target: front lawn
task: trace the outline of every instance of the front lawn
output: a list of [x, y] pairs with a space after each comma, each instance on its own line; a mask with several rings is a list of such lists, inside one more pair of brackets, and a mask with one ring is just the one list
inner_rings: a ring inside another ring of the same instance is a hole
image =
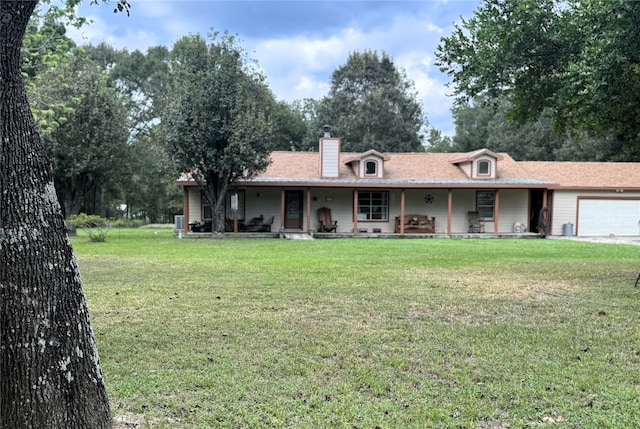
[[153, 428], [519, 428], [523, 427], [640, 428], [640, 290], [632, 288], [640, 268], [640, 246], [599, 244], [561, 240], [354, 239], [299, 241], [273, 239], [179, 240], [166, 230], [111, 230], [106, 243], [91, 243], [83, 235], [73, 239], [86, 291], [108, 391], [115, 415], [136, 416]]

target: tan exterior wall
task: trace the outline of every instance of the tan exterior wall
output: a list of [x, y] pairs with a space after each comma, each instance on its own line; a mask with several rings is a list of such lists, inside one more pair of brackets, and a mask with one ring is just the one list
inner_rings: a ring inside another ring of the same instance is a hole
[[640, 197], [640, 192], [631, 192], [627, 191], [621, 194], [613, 190], [608, 191], [556, 190], [553, 196], [551, 226], [551, 235], [563, 235], [563, 224], [570, 223], [574, 224], [574, 234], [578, 219], [578, 197], [600, 197], [604, 198], [629, 197]]
[[195, 187], [189, 187], [189, 222], [199, 221], [202, 220], [202, 214], [201, 193], [199, 189]]
[[[328, 207], [332, 213], [332, 219], [338, 221], [337, 232], [352, 233], [354, 228], [353, 215], [353, 206], [354, 190], [350, 188], [310, 188], [310, 212], [307, 216], [307, 188], [286, 187], [286, 190], [298, 190], [303, 192], [303, 231], [309, 229], [317, 231], [319, 227], [317, 210], [322, 207]], [[418, 214], [436, 218], [436, 234], [447, 234], [448, 189], [405, 189], [405, 215]], [[244, 217], [246, 221], [261, 215], [267, 218], [273, 216], [272, 232], [277, 232], [283, 222], [280, 215], [282, 187], [245, 187], [245, 208]], [[528, 190], [524, 189], [500, 190], [499, 205], [499, 233], [513, 232], [513, 225], [517, 220], [527, 226], [528, 214]], [[476, 189], [453, 189], [452, 194], [453, 203], [452, 208], [451, 233], [456, 234], [468, 232], [468, 219], [467, 212], [476, 210]], [[358, 221], [358, 228], [373, 232], [373, 228], [379, 228], [381, 232], [392, 233], [395, 227], [395, 217], [400, 216], [402, 195], [402, 189], [390, 189], [389, 194], [389, 221]], [[195, 188], [189, 188], [189, 221], [201, 220], [202, 215], [201, 198], [199, 190]], [[485, 233], [494, 233], [494, 222], [485, 222]], [[431, 195], [431, 202], [427, 203], [424, 198]], [[226, 213], [227, 217], [232, 218], [233, 213]], [[374, 190], [387, 191], [383, 188]]]

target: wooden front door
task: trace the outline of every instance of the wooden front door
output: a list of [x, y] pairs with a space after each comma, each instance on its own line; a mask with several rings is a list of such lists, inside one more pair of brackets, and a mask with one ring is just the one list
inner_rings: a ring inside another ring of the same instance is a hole
[[285, 191], [285, 218], [284, 223], [285, 229], [302, 229], [303, 225], [303, 191]]

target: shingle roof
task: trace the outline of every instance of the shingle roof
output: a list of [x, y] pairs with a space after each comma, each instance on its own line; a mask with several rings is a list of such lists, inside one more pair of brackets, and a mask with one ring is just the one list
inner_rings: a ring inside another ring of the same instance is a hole
[[586, 189], [590, 188], [633, 189], [640, 189], [640, 163], [620, 162], [573, 162], [523, 161], [518, 163], [527, 173], [529, 177], [547, 180], [554, 183], [557, 188], [577, 188]]
[[498, 154], [498, 174], [496, 180], [471, 180], [453, 161], [466, 158], [469, 154], [453, 153], [387, 153], [388, 158], [384, 163], [384, 179], [358, 179], [348, 163], [361, 154], [340, 152], [339, 179], [322, 179], [320, 175], [320, 154], [316, 152], [286, 152], [278, 151], [271, 154], [272, 163], [265, 172], [252, 180], [256, 182], [267, 182], [284, 181], [302, 183], [306, 181], [310, 183], [326, 182], [335, 184], [344, 183], [363, 183], [393, 185], [412, 184], [432, 184], [436, 185], [471, 184], [515, 185], [520, 184], [534, 185], [545, 183], [543, 179], [530, 177], [508, 154]]
[[[640, 163], [516, 161], [505, 153], [496, 154], [489, 152], [498, 159], [497, 170], [497, 178], [493, 180], [472, 180], [454, 163], [478, 155], [478, 151], [467, 153], [386, 153], [383, 179], [358, 178], [348, 163], [363, 154], [340, 152], [339, 178], [332, 179], [322, 178], [320, 174], [320, 154], [316, 152], [299, 152], [277, 151], [271, 154], [272, 162], [266, 171], [249, 181], [256, 184], [274, 185], [278, 183], [287, 183], [300, 185], [353, 186], [380, 186], [391, 187], [428, 185], [436, 187], [476, 186], [495, 187], [522, 187], [596, 189], [617, 189], [640, 190]], [[187, 175], [180, 178], [176, 183], [182, 185], [194, 184], [193, 180]]]

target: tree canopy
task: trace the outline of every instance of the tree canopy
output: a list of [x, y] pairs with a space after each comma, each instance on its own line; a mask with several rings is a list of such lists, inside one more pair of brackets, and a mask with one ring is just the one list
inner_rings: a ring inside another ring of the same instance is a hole
[[345, 64], [335, 70], [332, 75], [330, 91], [318, 107], [316, 128], [319, 133], [323, 124], [330, 124], [335, 134], [342, 137], [342, 150], [360, 152], [372, 149], [397, 152], [418, 151], [425, 150], [422, 145], [424, 128], [427, 124], [412, 81], [408, 79], [405, 72], [397, 68], [390, 57], [385, 53], [379, 55], [376, 51], [354, 52], [350, 54]]
[[637, 42], [640, 32], [640, 2], [623, 0], [597, 0], [575, 1], [543, 0], [485, 0], [471, 18], [461, 20], [450, 36], [442, 38], [436, 54], [439, 68], [448, 74], [459, 102], [482, 95], [488, 100], [505, 99], [509, 102], [508, 117], [523, 122], [537, 119], [544, 112], [550, 116], [555, 130], [576, 133], [584, 131], [601, 136], [617, 133], [617, 140], [627, 143], [626, 150], [629, 158], [638, 152], [640, 131], [640, 46]]
[[262, 76], [247, 58], [244, 51], [231, 35], [212, 33], [210, 44], [199, 36], [186, 36], [177, 41], [173, 48], [171, 56], [171, 70], [172, 76], [169, 102], [162, 120], [171, 156], [176, 162], [176, 173], [189, 173], [201, 184], [207, 184], [204, 196], [213, 209], [213, 232], [224, 232], [223, 204], [230, 185], [243, 178], [248, 178], [265, 169], [270, 161], [269, 155], [272, 145], [273, 113], [276, 107], [274, 98]]

